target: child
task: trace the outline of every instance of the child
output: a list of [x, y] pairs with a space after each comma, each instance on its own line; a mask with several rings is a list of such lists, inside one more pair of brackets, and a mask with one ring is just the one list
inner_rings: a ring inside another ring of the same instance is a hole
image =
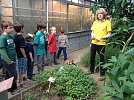
[[17, 54], [17, 59], [18, 57], [17, 61], [18, 59], [18, 65], [17, 63], [18, 67], [17, 65], [19, 76], [20, 87], [26, 87], [25, 84], [25, 82], [23, 80], [23, 74], [27, 73], [26, 72], [27, 66], [27, 57], [25, 51], [25, 40], [22, 34], [23, 34], [24, 30], [24, 25], [21, 23], [18, 22], [14, 24], [14, 28], [16, 32], [16, 34], [14, 36], [14, 40], [16, 48], [15, 47]]
[[56, 33], [56, 27], [51, 27], [50, 29], [50, 33], [48, 39], [49, 48], [48, 46], [48, 52], [50, 52], [51, 56], [51, 66], [53, 62], [54, 59], [54, 64], [56, 65], [60, 63], [57, 63], [56, 54], [57, 50], [56, 39], [56, 35], [55, 37]]
[[66, 47], [70, 48], [69, 47], [68, 39], [66, 35], [64, 35], [64, 29], [62, 28], [60, 28], [60, 36], [58, 38], [59, 48], [57, 56], [57, 59], [59, 59], [59, 57], [63, 49], [64, 61], [68, 60], [67, 59]]
[[44, 54], [46, 54], [45, 49], [45, 36], [44, 32], [46, 28], [46, 24], [43, 22], [39, 22], [37, 25], [37, 27], [38, 31], [37, 31], [35, 36], [34, 39], [34, 43], [36, 46], [37, 61], [39, 61], [37, 63], [38, 73], [40, 73], [40, 71], [44, 71], [45, 63], [46, 59], [46, 55]]
[[13, 31], [14, 30], [13, 25], [11, 22], [7, 21], [2, 21], [1, 26], [4, 32], [0, 37], [0, 53], [2, 57], [3, 61], [3, 68], [4, 66], [6, 70], [6, 74], [5, 79], [7, 79], [13, 77], [14, 77], [12, 85], [10, 89], [8, 89], [8, 92], [11, 92], [12, 96], [15, 92], [19, 92], [17, 89], [17, 74], [15, 60], [16, 62], [16, 53], [14, 45], [13, 37], [10, 35]]
[[26, 43], [27, 41], [26, 46], [26, 53], [28, 61], [27, 68], [27, 75], [28, 79], [32, 80], [33, 81], [34, 80], [32, 76], [33, 72], [34, 62], [34, 52], [33, 45], [31, 43], [33, 39], [33, 35], [31, 34], [26, 34], [25, 37]]

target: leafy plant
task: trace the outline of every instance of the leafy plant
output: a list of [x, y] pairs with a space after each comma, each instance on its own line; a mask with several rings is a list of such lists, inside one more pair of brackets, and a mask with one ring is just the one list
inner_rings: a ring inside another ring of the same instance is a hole
[[35, 100], [35, 97], [38, 95], [34, 94], [30, 93], [31, 92], [27, 92], [23, 95], [25, 96], [25, 100]]
[[[62, 95], [65, 99], [66, 100], [84, 100], [92, 98], [94, 98], [97, 92], [97, 89], [95, 81], [89, 76], [79, 68], [73, 65], [59, 65], [61, 66], [57, 66], [50, 70], [47, 70], [43, 72], [36, 76], [36, 80], [38, 80], [43, 90], [44, 88], [49, 86], [49, 82], [48, 81], [49, 77], [53, 77], [55, 78], [55, 82], [52, 84], [51, 85], [50, 93], [52, 94], [53, 93], [57, 93], [58, 95]], [[62, 66], [62, 71], [61, 69]]]
[[132, 0], [95, 0], [96, 4], [94, 5], [92, 9], [95, 14], [95, 12], [96, 10], [101, 7], [106, 8], [106, 9], [108, 13], [109, 16], [110, 14], [112, 18], [117, 18], [118, 19], [126, 17], [129, 19], [133, 20], [134, 16], [134, 10], [133, 12], [134, 4], [133, 2], [132, 4]]
[[[121, 46], [117, 43], [119, 42], [110, 42], [112, 43], [108, 43], [105, 48], [105, 55], [104, 53], [105, 58], [105, 62], [109, 62], [108, 61], [109, 58], [110, 60], [111, 56], [118, 56], [120, 52], [121, 48]], [[81, 58], [81, 62], [83, 63], [85, 67], [89, 67], [90, 65], [90, 51], [87, 51]], [[96, 54], [95, 59], [95, 67], [96, 65], [95, 69], [97, 69], [94, 71], [98, 71], [100, 69], [98, 67], [100, 66], [98, 66], [100, 62], [99, 60], [99, 56], [97, 52]]]
[[133, 69], [134, 61], [134, 48], [132, 48], [128, 50], [126, 50], [131, 39], [134, 34], [133, 32], [131, 36], [128, 40], [124, 46], [122, 50], [122, 52], [118, 57], [112, 56], [110, 60], [109, 58], [109, 62], [104, 65], [105, 66], [103, 67], [108, 69], [106, 73], [108, 77], [108, 79], [106, 83], [107, 83], [106, 86], [102, 86], [101, 88], [107, 91], [107, 92], [103, 94], [103, 95], [98, 98], [100, 100], [104, 100], [104, 98], [110, 98], [106, 100], [112, 100], [110, 99], [117, 100], [133, 100], [134, 98], [133, 99], [134, 91], [134, 67]]

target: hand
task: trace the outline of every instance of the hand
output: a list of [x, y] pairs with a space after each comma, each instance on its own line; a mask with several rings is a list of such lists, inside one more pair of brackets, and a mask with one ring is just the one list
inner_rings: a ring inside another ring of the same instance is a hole
[[100, 42], [102, 38], [97, 38], [96, 41], [99, 42]]
[[11, 62], [10, 64], [14, 64], [16, 62], [12, 61]]
[[70, 46], [68, 46], [68, 49], [70, 49]]
[[92, 38], [90, 39], [95, 40], [95, 37], [93, 36], [90, 37]]

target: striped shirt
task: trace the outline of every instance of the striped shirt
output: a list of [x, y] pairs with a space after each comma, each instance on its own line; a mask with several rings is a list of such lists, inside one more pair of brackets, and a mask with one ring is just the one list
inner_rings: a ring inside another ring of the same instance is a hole
[[65, 47], [69, 46], [69, 44], [68, 39], [66, 35], [60, 35], [58, 38], [59, 47]]

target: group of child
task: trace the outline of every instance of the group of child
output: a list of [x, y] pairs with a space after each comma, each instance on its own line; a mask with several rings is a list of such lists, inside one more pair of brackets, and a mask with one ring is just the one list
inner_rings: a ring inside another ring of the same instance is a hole
[[[64, 60], [64, 61], [67, 60], [67, 52], [66, 54], [67, 47], [69, 47], [68, 39], [66, 35], [64, 33], [64, 29], [62, 28], [60, 28], [60, 34], [58, 38], [59, 48], [57, 55], [56, 54], [57, 50], [56, 39], [56, 27], [52, 27], [51, 26], [49, 35], [46, 34], [49, 34], [45, 31], [46, 29], [46, 22], [44, 21], [39, 21], [39, 23], [37, 25], [37, 30], [35, 34], [29, 34], [31, 33], [26, 34], [23, 38], [24, 29], [24, 25], [22, 23], [18, 22], [17, 22], [13, 25], [11, 22], [7, 21], [2, 21], [1, 26], [3, 33], [0, 37], [0, 52], [2, 59], [3, 67], [5, 68], [6, 72], [5, 80], [6, 79], [13, 77], [14, 77], [13, 81], [12, 86], [8, 91], [12, 94], [16, 93], [17, 89], [17, 77], [19, 74], [19, 79], [20, 87], [26, 87], [25, 83], [23, 79], [23, 73], [24, 75], [27, 71], [27, 78], [33, 81], [34, 80], [32, 76], [33, 72], [34, 60], [34, 51], [33, 47], [32, 42], [34, 43], [36, 47], [37, 63], [38, 73], [39, 73], [44, 70], [44, 69], [46, 62], [46, 57], [47, 49], [51, 56], [50, 59], [50, 65], [55, 64], [55, 65], [60, 64], [56, 61], [58, 60], [62, 50], [63, 50]], [[10, 34], [14, 32], [12, 31], [15, 30], [16, 33], [13, 38]], [[47, 46], [48, 43], [48, 48]], [[17, 60], [16, 58], [17, 56]]]

